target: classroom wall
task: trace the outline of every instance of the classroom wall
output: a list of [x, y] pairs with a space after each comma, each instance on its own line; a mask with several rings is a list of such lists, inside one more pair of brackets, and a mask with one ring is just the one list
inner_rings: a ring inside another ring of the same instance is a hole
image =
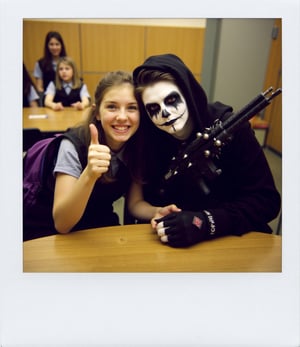
[[44, 42], [47, 31], [56, 30], [62, 34], [68, 54], [74, 58], [80, 73], [88, 87], [90, 94], [94, 94], [97, 84], [106, 72], [119, 69], [131, 71], [151, 55], [171, 52], [181, 57], [199, 81], [201, 80], [202, 62], [205, 32], [205, 21], [201, 20], [169, 21], [152, 22], [142, 25], [140, 21], [131, 20], [123, 23], [121, 19], [117, 22], [96, 20], [40, 20], [24, 19], [23, 24], [23, 60], [29, 72], [33, 72], [35, 62], [43, 55]]
[[272, 39], [271, 37], [274, 19], [242, 18], [244, 19], [224, 19], [220, 20], [220, 33], [215, 72], [216, 79], [212, 97], [215, 100], [221, 100], [233, 106], [235, 110], [239, 109], [263, 90], [266, 73], [268, 64], [270, 47]]
[[[77, 63], [79, 71], [88, 87], [92, 98], [98, 82], [106, 72], [119, 69], [131, 71], [145, 60], [150, 55], [171, 52], [181, 57], [207, 92], [209, 101], [221, 101], [232, 106], [236, 111], [265, 88], [264, 81], [277, 72], [273, 70], [269, 57], [272, 40], [272, 30], [275, 20], [271, 18], [232, 18], [212, 19], [114, 19], [23, 19], [23, 59], [29, 72], [33, 72], [35, 62], [42, 56], [45, 36], [49, 30], [58, 30], [62, 35], [66, 45], [68, 55], [72, 56]], [[268, 145], [281, 154], [281, 134], [282, 130], [281, 121], [281, 105], [271, 108], [266, 115], [271, 126], [268, 137]]]
[[[281, 28], [281, 18], [245, 18], [241, 19], [225, 18], [221, 19], [207, 19], [205, 45], [202, 69], [201, 82], [207, 93], [210, 102], [221, 101], [232, 106], [236, 112], [257, 95], [271, 86], [275, 89], [282, 87], [281, 74], [282, 67]], [[267, 137], [267, 146], [278, 153], [282, 153], [282, 112], [281, 97], [277, 97], [261, 114], [270, 126]]]

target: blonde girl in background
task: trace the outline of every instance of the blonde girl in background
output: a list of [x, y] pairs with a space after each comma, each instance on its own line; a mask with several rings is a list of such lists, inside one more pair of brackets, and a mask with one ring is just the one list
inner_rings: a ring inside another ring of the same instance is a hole
[[55, 84], [54, 82], [50, 82], [46, 90], [45, 95], [45, 106], [50, 108], [56, 111], [62, 110], [66, 107], [73, 107], [78, 110], [82, 110], [90, 105], [90, 95], [86, 86], [79, 77], [78, 71], [76, 65], [74, 61], [71, 57], [63, 57], [59, 59], [57, 64]]

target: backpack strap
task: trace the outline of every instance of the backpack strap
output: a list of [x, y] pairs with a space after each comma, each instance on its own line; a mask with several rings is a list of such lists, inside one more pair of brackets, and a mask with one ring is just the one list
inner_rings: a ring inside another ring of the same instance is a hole
[[75, 147], [78, 154], [81, 165], [84, 168], [87, 164], [87, 150], [88, 150], [85, 143], [83, 141], [78, 135], [76, 129], [71, 129], [69, 130], [63, 134], [63, 137], [70, 140], [73, 144]]
[[87, 164], [87, 150], [85, 145], [81, 139], [78, 136], [75, 131], [69, 130], [62, 134], [58, 134], [48, 146], [44, 156], [41, 165], [41, 179], [42, 185], [49, 184], [52, 186], [54, 183], [54, 178], [52, 174], [55, 165], [60, 144], [63, 139], [67, 139], [71, 141], [75, 147], [78, 154], [81, 165], [84, 168]]

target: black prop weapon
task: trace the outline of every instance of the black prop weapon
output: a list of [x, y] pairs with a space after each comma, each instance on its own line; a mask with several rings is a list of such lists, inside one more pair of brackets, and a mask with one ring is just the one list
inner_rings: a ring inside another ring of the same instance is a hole
[[273, 92], [273, 87], [269, 87], [265, 92], [261, 93], [252, 100], [238, 112], [233, 114], [223, 121], [218, 119], [208, 128], [202, 133], [197, 133], [197, 137], [175, 157], [173, 157], [169, 169], [164, 178], [166, 186], [176, 177], [182, 174], [188, 170], [192, 171], [200, 186], [204, 194], [208, 195], [210, 192], [207, 182], [211, 181], [223, 173], [221, 169], [217, 167], [213, 159], [219, 157], [224, 146], [231, 141], [234, 133], [238, 131], [243, 124], [261, 111], [270, 104], [272, 99], [282, 93], [281, 88]]

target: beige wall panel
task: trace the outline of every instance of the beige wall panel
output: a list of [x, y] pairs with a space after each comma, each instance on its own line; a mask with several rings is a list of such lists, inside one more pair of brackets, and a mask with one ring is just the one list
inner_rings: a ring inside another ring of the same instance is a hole
[[[267, 138], [267, 145], [279, 153], [282, 153], [282, 96], [280, 95], [275, 99], [269, 107], [271, 110], [271, 116], [269, 120], [269, 130]], [[281, 76], [278, 82], [281, 87], [282, 80]]]
[[24, 20], [23, 25], [23, 59], [26, 66], [29, 71], [32, 72], [34, 68], [35, 62], [43, 56], [44, 52], [44, 43], [46, 35], [50, 31], [58, 31], [62, 35], [65, 45], [67, 53], [70, 56], [74, 59], [80, 72], [80, 65], [81, 67], [80, 55], [79, 32], [79, 24], [75, 23], [52, 22], [40, 21], [36, 21]]
[[[278, 34], [277, 38], [272, 40], [269, 57], [269, 61], [265, 78], [264, 90], [271, 86], [275, 89], [282, 88], [282, 26], [281, 19], [275, 19], [274, 27], [278, 29]], [[265, 109], [264, 114], [264, 119], [269, 122], [269, 130], [267, 138], [267, 146], [268, 146], [280, 153], [282, 153], [282, 96], [279, 96], [274, 100], [270, 106]]]
[[270, 147], [279, 153], [282, 153], [282, 98], [278, 96], [279, 100], [274, 100], [274, 105], [271, 122], [270, 123], [270, 127], [267, 139], [267, 146]]
[[[266, 73], [264, 86], [264, 90], [271, 86], [277, 88], [282, 87], [280, 79], [280, 83], [278, 78], [281, 78], [282, 68], [282, 28], [281, 19], [276, 19], [274, 26], [278, 28], [278, 34], [277, 38], [272, 40], [269, 57], [269, 61]], [[265, 110], [264, 115], [265, 120], [270, 121], [272, 116], [270, 107]]]
[[97, 73], [93, 74], [83, 74], [84, 83], [86, 84], [89, 92], [91, 96], [92, 101], [94, 101], [94, 96], [96, 89], [97, 86], [99, 82], [103, 77], [105, 73]]
[[144, 60], [144, 26], [114, 25], [88, 24], [81, 24], [82, 60], [83, 72], [90, 72], [97, 71], [102, 72], [120, 69], [131, 71]]
[[23, 58], [29, 72], [33, 72], [35, 62], [42, 57], [45, 37], [48, 31], [55, 30], [62, 34], [68, 54], [74, 58], [78, 67], [79, 73], [83, 78], [93, 99], [97, 84], [106, 72], [119, 69], [131, 71], [137, 66], [143, 63], [149, 55], [171, 52], [181, 57], [185, 63], [189, 66], [197, 80], [200, 82], [205, 28], [194, 28], [145, 26], [114, 24], [84, 23], [67, 21], [23, 20]]
[[201, 75], [199, 74], [194, 74], [195, 79], [199, 82], [201, 82]]
[[205, 28], [189, 28], [155, 27], [147, 27], [146, 42], [146, 56], [167, 53], [172, 53], [178, 55], [191, 70], [195, 74], [200, 74], [202, 69], [202, 63], [204, 43]]

